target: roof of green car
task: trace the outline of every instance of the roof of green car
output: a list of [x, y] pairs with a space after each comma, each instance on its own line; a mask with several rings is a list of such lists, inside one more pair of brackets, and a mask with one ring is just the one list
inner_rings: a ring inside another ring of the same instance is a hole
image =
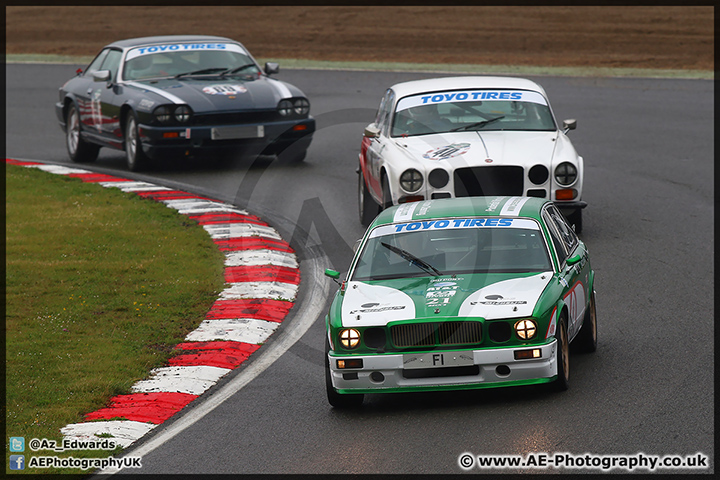
[[529, 197], [505, 196], [496, 196], [492, 197], [470, 197], [430, 200], [403, 204], [386, 209], [373, 221], [373, 226], [402, 222], [407, 222], [441, 218], [497, 216], [504, 217], [525, 217], [540, 220], [540, 213], [543, 205], [550, 202], [545, 199]]

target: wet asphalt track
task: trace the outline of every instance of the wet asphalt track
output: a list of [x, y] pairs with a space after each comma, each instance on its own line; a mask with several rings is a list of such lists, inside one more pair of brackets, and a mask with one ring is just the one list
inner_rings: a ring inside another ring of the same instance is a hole
[[[533, 77], [545, 87], [558, 119], [578, 118], [578, 129], [569, 134], [586, 165], [583, 239], [589, 247], [596, 276], [599, 346], [595, 354], [571, 357], [571, 390], [553, 395], [533, 387], [465, 392], [368, 396], [361, 411], [334, 411], [325, 400], [322, 356], [324, 325], [320, 317], [300, 340], [263, 373], [200, 420], [142, 458], [145, 473], [460, 473], [459, 454], [524, 454], [535, 452], [585, 454], [708, 455], [714, 472], [714, 284], [713, 81], [687, 80]], [[370, 122], [387, 85], [430, 75], [401, 73], [286, 70], [276, 77], [298, 85], [309, 96], [319, 129], [304, 164], [238, 161], [223, 165], [160, 165], [138, 176], [126, 172], [122, 152], [103, 151], [98, 162], [85, 168], [175, 186], [235, 203], [266, 219], [303, 254], [325, 253], [322, 262], [342, 271], [349, 265], [352, 243], [363, 233], [357, 218], [356, 183], [357, 156], [363, 127]], [[12, 65], [6, 65], [6, 157], [69, 164], [53, 109], [58, 87], [78, 68], [72, 65]], [[174, 419], [149, 435], [161, 435]]]

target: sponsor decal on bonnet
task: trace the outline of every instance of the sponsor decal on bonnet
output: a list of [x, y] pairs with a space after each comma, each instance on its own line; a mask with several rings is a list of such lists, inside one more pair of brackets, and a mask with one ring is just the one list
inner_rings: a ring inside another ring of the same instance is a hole
[[452, 144], [429, 150], [423, 156], [424, 158], [432, 160], [443, 160], [453, 158], [457, 156], [463, 155], [469, 151], [471, 144], [469, 143], [458, 143], [456, 144]]
[[380, 285], [370, 285], [360, 282], [349, 281], [341, 309], [342, 315], [342, 322], [344, 326], [379, 326], [386, 325], [389, 321], [393, 321], [410, 319], [415, 317], [415, 306], [411, 297], [400, 290]]
[[498, 318], [518, 317], [531, 315], [538, 299], [552, 277], [551, 272], [545, 272], [536, 275], [502, 281], [488, 285], [472, 293], [465, 299], [458, 312], [458, 316], [479, 316], [490, 320]]
[[232, 84], [221, 84], [219, 85], [215, 85], [204, 87], [203, 90], [204, 93], [210, 95], [224, 95], [229, 96], [243, 93], [247, 92], [247, 88], [242, 85]]

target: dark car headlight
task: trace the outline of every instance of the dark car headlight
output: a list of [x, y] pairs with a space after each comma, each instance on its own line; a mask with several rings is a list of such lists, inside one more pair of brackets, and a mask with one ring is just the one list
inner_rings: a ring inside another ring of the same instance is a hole
[[293, 111], [294, 106], [291, 100], [285, 99], [279, 102], [277, 107], [279, 115], [286, 117], [291, 115]]
[[297, 116], [307, 116], [309, 112], [310, 106], [309, 101], [304, 98], [294, 98], [290, 99], [284, 99], [279, 102], [277, 108], [279, 114], [284, 117]]
[[294, 112], [297, 115], [308, 115], [310, 107], [308, 100], [304, 98], [301, 98], [293, 100]]
[[153, 109], [153, 114], [158, 122], [167, 125], [171, 125], [181, 123], [188, 123], [192, 114], [192, 109], [186, 105], [161, 105], [154, 110]]
[[156, 108], [153, 112], [153, 114], [158, 122], [165, 124], [171, 123], [172, 117], [172, 110], [170, 106], [164, 105]]
[[189, 106], [185, 105], [180, 105], [175, 109], [174, 116], [175, 120], [179, 123], [186, 123], [189, 121], [192, 114], [192, 111]]
[[167, 125], [188, 123], [192, 115], [192, 109], [187, 105], [162, 105], [155, 108], [153, 112], [154, 117], [159, 123]]

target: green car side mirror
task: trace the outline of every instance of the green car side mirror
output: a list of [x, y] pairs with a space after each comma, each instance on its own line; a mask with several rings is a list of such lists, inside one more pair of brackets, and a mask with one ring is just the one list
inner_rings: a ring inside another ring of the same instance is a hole
[[331, 278], [336, 280], [339, 279], [340, 275], [340, 272], [330, 269], [326, 269], [324, 273], [327, 276]]
[[566, 264], [569, 266], [573, 265], [579, 262], [582, 258], [582, 256], [578, 254], [571, 257], [566, 260]]

